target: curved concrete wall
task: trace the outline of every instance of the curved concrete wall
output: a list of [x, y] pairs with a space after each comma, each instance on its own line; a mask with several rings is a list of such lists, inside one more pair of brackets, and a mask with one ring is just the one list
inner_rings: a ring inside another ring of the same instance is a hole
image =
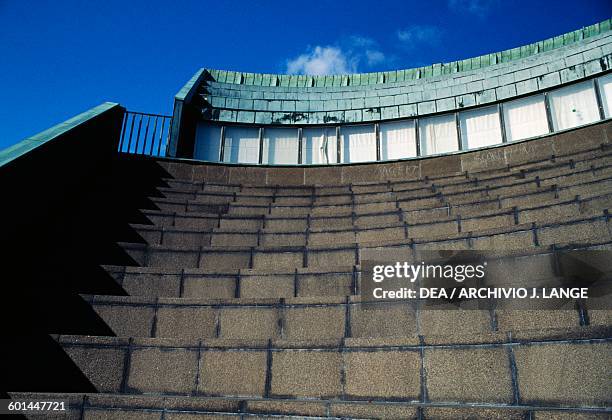
[[200, 109], [204, 120], [253, 124], [297, 125], [357, 123], [427, 115], [487, 104], [549, 89], [606, 72], [612, 67], [612, 34], [608, 20], [596, 25], [523, 47], [451, 63], [441, 64], [415, 69], [355, 75], [318, 76], [272, 75], [209, 70], [199, 88], [199, 98], [195, 105]]
[[[212, 164], [193, 161], [165, 161], [164, 166], [176, 178], [199, 181], [262, 186], [287, 185], [319, 185], [323, 186], [356, 183], [369, 183], [416, 179], [428, 177], [433, 178], [456, 175], [468, 172], [476, 172], [501, 169], [506, 167], [553, 159], [557, 156], [562, 156], [609, 146], [612, 141], [612, 121], [606, 120], [595, 124], [530, 140], [483, 149], [449, 155], [392, 162], [301, 167], [283, 167], [273, 166]], [[184, 162], [192, 162], [186, 166]]]

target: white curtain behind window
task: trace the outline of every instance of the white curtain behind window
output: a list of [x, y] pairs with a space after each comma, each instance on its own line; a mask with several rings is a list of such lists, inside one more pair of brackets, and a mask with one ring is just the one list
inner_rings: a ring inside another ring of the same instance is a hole
[[194, 158], [196, 159], [208, 161], [219, 161], [220, 153], [221, 130], [221, 126], [210, 125], [202, 123], [198, 123], [196, 127], [196, 138], [194, 148]]
[[436, 117], [432, 117], [419, 120], [419, 132], [422, 151], [422, 155], [430, 155], [455, 151], [458, 151], [458, 141], [456, 123], [454, 114], [449, 114]]
[[612, 117], [612, 72], [606, 75], [599, 78], [598, 81], [602, 103], [604, 110], [604, 114], [606, 118]]
[[400, 158], [414, 157], [417, 155], [416, 148], [416, 141], [415, 124], [413, 120], [402, 121], [383, 123], [380, 124], [381, 156], [381, 160], [402, 159]]
[[302, 147], [302, 163], [307, 164], [324, 164], [337, 162], [337, 147], [336, 130], [334, 126], [327, 128], [304, 128], [302, 135], [303, 146]]
[[287, 128], [264, 128], [263, 149], [263, 155], [262, 162], [265, 164], [298, 164], [298, 130]]
[[359, 126], [349, 126], [341, 127], [340, 133], [343, 150], [343, 158], [342, 162], [347, 163], [376, 161], [376, 134], [374, 125], [361, 125]]
[[554, 130], [562, 130], [594, 122], [599, 120], [599, 111], [594, 90], [591, 81], [584, 82], [572, 85], [556, 90], [550, 92], [549, 95]]
[[547, 134], [549, 130], [544, 99], [544, 95], [536, 95], [503, 103], [504, 122], [507, 141], [514, 141]]
[[466, 149], [470, 149], [489, 146], [502, 143], [501, 126], [497, 105], [490, 107], [485, 107], [459, 113], [459, 121], [463, 143]]
[[224, 162], [237, 163], [258, 163], [259, 157], [259, 128], [241, 127], [226, 127], [225, 134], [225, 139]]

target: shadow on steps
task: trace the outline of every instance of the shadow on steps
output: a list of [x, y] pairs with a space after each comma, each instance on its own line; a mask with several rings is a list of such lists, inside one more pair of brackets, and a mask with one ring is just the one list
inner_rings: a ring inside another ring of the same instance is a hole
[[[162, 177], [170, 177], [154, 159], [131, 156], [117, 156], [111, 166], [92, 174], [73, 174], [78, 178], [65, 183], [63, 178], [54, 180], [55, 188], [33, 188], [31, 175], [21, 184], [19, 176], [0, 173], [3, 184], [11, 186], [3, 197], [4, 206], [1, 219], [4, 223], [4, 232], [0, 240], [2, 272], [1, 293], [5, 297], [0, 320], [6, 352], [0, 390], [7, 391], [96, 392], [95, 388], [49, 334], [99, 335], [110, 336], [116, 335], [82, 298], [79, 294], [127, 295], [111, 276], [101, 268], [100, 264], [123, 265], [138, 265], [117, 244], [117, 242], [143, 242], [142, 238], [130, 228], [129, 223], [149, 223], [138, 210], [143, 208], [156, 209], [147, 197], [157, 195], [156, 187], [164, 186]], [[27, 168], [27, 161], [17, 175], [30, 171], [44, 177], [45, 171], [40, 168]]]

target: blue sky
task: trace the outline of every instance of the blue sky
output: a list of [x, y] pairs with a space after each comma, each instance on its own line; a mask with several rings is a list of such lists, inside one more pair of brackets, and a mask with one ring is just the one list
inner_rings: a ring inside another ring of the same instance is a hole
[[0, 150], [106, 100], [118, 102], [131, 110], [170, 114], [173, 96], [199, 67], [269, 73], [336, 73], [407, 68], [469, 57], [522, 45], [582, 27], [612, 16], [612, 3], [606, 0], [556, 1], [471, 0], [393, 1], [311, 1], [307, 2], [240, 0], [163, 2], [154, 0], [56, 1], [40, 0], [32, 1], [0, 0]]

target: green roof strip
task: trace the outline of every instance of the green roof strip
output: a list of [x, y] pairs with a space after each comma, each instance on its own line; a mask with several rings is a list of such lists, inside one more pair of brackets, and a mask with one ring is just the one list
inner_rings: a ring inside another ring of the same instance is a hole
[[352, 86], [369, 85], [389, 83], [433, 77], [443, 74], [472, 70], [513, 60], [526, 58], [532, 55], [553, 50], [612, 30], [612, 19], [607, 19], [601, 22], [545, 40], [499, 52], [487, 54], [472, 58], [448, 63], [438, 64], [416, 69], [399, 70], [392, 72], [369, 73], [344, 75], [346, 79], [341, 77], [328, 79], [328, 76], [313, 76], [309, 79], [299, 79], [295, 81], [287, 77], [282, 77], [278, 80], [275, 75], [270, 75], [273, 79], [268, 83], [269, 79], [254, 73], [227, 72], [222, 70], [209, 70], [209, 74], [216, 82], [235, 84], [252, 84], [258, 86], [278, 86], [317, 87], [346, 86], [343, 81], [348, 79], [348, 85]]
[[206, 71], [204, 68], [200, 68], [192, 77], [181, 89], [175, 96], [175, 100], [182, 101], [189, 100], [193, 95], [197, 89], [206, 73]]
[[84, 123], [116, 107], [121, 106], [117, 103], [105, 102], [52, 127], [25, 139], [20, 142], [0, 151], [0, 167], [1, 167], [35, 149], [53, 140]]

